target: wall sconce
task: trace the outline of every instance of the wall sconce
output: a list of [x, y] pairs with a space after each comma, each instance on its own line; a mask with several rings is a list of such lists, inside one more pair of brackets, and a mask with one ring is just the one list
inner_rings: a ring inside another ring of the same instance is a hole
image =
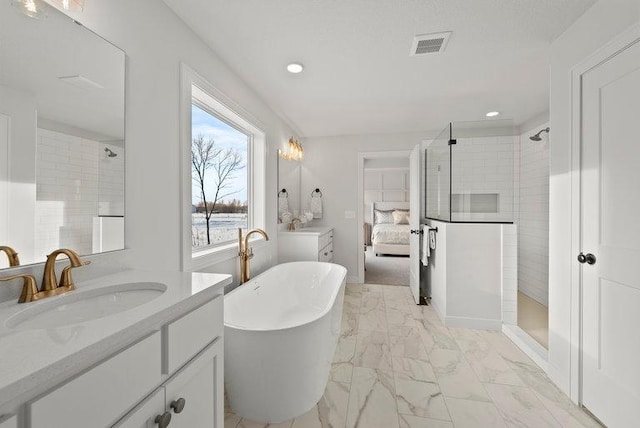
[[54, 6], [63, 11], [68, 11], [83, 12], [85, 0], [12, 0], [11, 4], [25, 15], [37, 19], [43, 19], [47, 17], [47, 9], [48, 5]]
[[301, 144], [293, 137], [291, 137], [288, 142], [288, 148], [286, 151], [280, 150], [279, 155], [282, 159], [287, 160], [291, 160], [298, 161], [303, 158], [304, 151]]
[[85, 0], [46, 0], [50, 3], [66, 11], [73, 11], [82, 12], [84, 8], [84, 4]]
[[46, 9], [44, 5], [38, 0], [12, 0], [11, 4], [22, 13], [28, 17], [37, 19], [46, 18]]

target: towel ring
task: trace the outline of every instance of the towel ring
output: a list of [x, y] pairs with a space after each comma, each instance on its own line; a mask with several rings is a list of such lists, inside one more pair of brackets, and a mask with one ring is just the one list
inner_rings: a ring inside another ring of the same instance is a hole
[[278, 192], [278, 197], [285, 196], [283, 197], [288, 198], [288, 193], [286, 189], [284, 187], [282, 190]]
[[311, 197], [319, 197], [319, 198], [323, 196], [322, 193], [319, 188], [316, 188], [315, 190], [311, 192]]

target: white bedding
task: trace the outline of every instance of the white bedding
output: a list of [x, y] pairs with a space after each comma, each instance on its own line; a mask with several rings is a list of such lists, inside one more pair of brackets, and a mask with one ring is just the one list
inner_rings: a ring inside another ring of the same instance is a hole
[[409, 245], [410, 229], [408, 224], [377, 224], [373, 226], [372, 235], [372, 240], [373, 244], [384, 244]]

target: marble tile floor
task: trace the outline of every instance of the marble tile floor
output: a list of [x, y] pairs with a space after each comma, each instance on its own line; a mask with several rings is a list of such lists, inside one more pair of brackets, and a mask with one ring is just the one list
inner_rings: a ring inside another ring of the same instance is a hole
[[341, 334], [325, 394], [317, 405], [303, 416], [277, 424], [264, 424], [242, 419], [226, 407], [225, 428], [356, 428], [426, 428], [561, 427], [601, 427], [555, 387], [545, 373], [500, 332], [444, 327], [431, 306], [415, 306], [408, 287], [377, 285], [349, 285], [346, 290]]

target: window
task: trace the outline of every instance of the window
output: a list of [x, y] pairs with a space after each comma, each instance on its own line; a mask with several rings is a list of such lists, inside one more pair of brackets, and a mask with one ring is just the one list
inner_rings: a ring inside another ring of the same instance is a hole
[[192, 106], [192, 142], [191, 146], [192, 182], [192, 250], [197, 251], [205, 247], [227, 243], [237, 239], [238, 228], [248, 229], [249, 225], [248, 212], [248, 190], [249, 186], [247, 170], [251, 168], [248, 156], [250, 141], [250, 136], [219, 118], [200, 102], [194, 98]]
[[265, 169], [266, 147], [265, 134], [256, 124], [256, 120], [190, 69], [182, 65], [181, 123], [182, 184], [183, 202], [182, 216], [183, 270], [190, 270], [237, 256], [238, 229], [265, 228]]

